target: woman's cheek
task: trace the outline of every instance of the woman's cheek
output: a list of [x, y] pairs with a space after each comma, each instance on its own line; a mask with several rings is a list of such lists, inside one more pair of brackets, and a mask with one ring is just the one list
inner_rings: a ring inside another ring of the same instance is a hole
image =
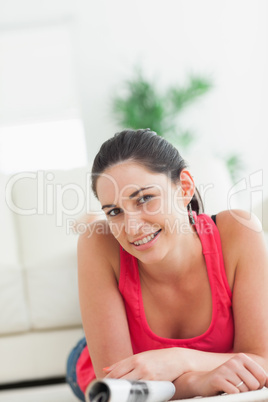
[[164, 204], [162, 199], [160, 198], [156, 198], [144, 204], [143, 208], [143, 212], [147, 214], [147, 215], [154, 216], [159, 214], [163, 214], [165, 212], [164, 209]]
[[[118, 219], [114, 218], [114, 220], [110, 220], [109, 223], [110, 230], [113, 235], [116, 239], [118, 239], [122, 233], [122, 232], [124, 228], [124, 223], [119, 221]], [[117, 219], [117, 223], [116, 221]]]

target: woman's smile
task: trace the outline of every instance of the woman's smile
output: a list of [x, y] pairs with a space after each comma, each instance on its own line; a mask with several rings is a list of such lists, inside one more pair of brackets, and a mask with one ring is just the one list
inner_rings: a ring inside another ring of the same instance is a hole
[[142, 251], [146, 250], [150, 248], [156, 243], [159, 238], [161, 230], [161, 229], [156, 232], [150, 235], [146, 236], [141, 239], [134, 242], [132, 244], [138, 251]]
[[132, 242], [132, 244], [136, 245], [137, 246], [147, 243], [153, 240], [158, 234], [161, 230], [160, 228], [158, 231], [149, 235], [143, 237]]

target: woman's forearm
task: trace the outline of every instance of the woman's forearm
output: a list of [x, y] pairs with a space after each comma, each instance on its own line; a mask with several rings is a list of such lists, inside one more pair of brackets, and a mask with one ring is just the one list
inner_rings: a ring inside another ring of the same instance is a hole
[[[239, 353], [222, 353], [206, 352], [192, 349], [188, 349], [178, 348], [178, 355], [183, 354], [183, 361], [187, 361], [186, 369], [185, 372], [194, 371], [210, 371], [214, 369], [224, 363], [228, 360], [237, 355]], [[252, 353], [242, 352], [251, 358], [257, 363], [262, 366], [264, 370], [268, 371], [268, 359], [262, 356], [257, 355]]]
[[210, 371], [219, 366], [234, 356], [235, 356], [235, 353], [221, 353], [207, 352], [191, 349], [178, 348], [178, 357], [182, 356], [185, 363], [186, 361], [186, 367], [185, 372], [194, 371]]

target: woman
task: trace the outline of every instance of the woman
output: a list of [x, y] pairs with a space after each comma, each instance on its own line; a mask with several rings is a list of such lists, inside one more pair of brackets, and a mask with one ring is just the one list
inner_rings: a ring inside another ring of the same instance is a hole
[[[68, 365], [68, 378], [75, 392], [82, 401], [85, 388], [94, 377], [154, 380], [168, 380], [174, 382], [176, 389], [174, 399], [215, 395], [222, 392], [236, 393], [259, 389], [268, 384], [268, 322], [267, 317], [268, 295], [268, 261], [263, 237], [257, 220], [244, 211], [223, 211], [213, 218], [201, 213], [202, 205], [192, 177], [178, 151], [164, 139], [147, 129], [134, 131], [130, 130], [119, 133], [103, 144], [94, 161], [92, 172], [92, 188], [98, 198], [107, 217], [107, 221], [99, 221], [90, 226], [90, 230], [79, 238], [78, 246], [79, 288], [81, 311], [86, 340], [82, 340], [71, 353]], [[248, 225], [240, 224], [244, 220]]]

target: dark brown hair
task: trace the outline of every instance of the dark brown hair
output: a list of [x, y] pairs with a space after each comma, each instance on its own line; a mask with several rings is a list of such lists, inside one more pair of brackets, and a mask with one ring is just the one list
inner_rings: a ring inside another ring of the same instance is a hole
[[[118, 163], [128, 160], [132, 160], [140, 163], [148, 169], [153, 172], [166, 174], [174, 183], [178, 182], [181, 171], [188, 166], [178, 151], [172, 144], [149, 129], [141, 129], [137, 130], [125, 130], [116, 134], [111, 138], [104, 142], [94, 160], [92, 170], [92, 189], [97, 198], [96, 185], [98, 177], [108, 168]], [[190, 202], [193, 211], [198, 214], [204, 211], [202, 200], [197, 188]]]

